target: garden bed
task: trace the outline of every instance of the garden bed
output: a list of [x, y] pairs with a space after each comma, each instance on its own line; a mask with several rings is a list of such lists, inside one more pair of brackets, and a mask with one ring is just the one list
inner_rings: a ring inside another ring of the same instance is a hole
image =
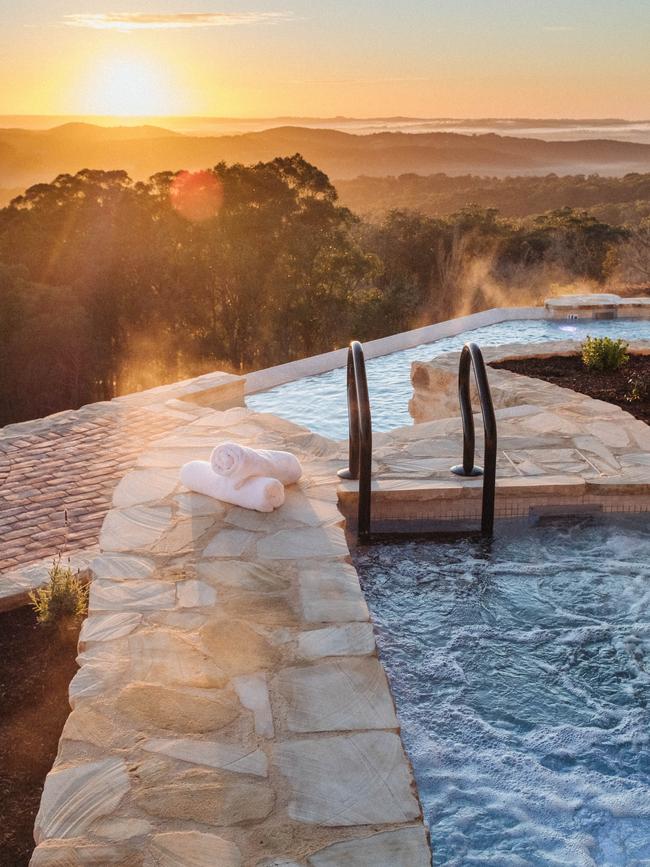
[[68, 699], [68, 686], [77, 669], [76, 661], [78, 628], [62, 639], [56, 628], [40, 626], [31, 608], [24, 607], [0, 614], [0, 867], [21, 867], [28, 864], [34, 846], [33, 827], [45, 778], [55, 759], [60, 735], [70, 710]]
[[[543, 358], [524, 358], [492, 363], [492, 367], [543, 380], [619, 406], [641, 421], [650, 424], [650, 355], [631, 355], [629, 362], [615, 372], [602, 372], [586, 369], [579, 354], [570, 356], [554, 356]], [[630, 399], [633, 395], [635, 382], [637, 399]]]

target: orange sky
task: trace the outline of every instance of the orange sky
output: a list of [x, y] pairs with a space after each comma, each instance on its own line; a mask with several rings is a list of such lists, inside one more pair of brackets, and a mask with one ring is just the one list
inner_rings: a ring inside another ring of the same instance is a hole
[[243, 0], [216, 8], [213, 0], [143, 0], [127, 12], [118, 12], [94, 0], [74, 4], [64, 0], [36, 0], [27, 4], [12, 3], [3, 13], [0, 59], [0, 114], [213, 115], [227, 116], [326, 115], [385, 116], [397, 114], [427, 116], [650, 117], [650, 4], [644, 0], [537, 2], [529, 0], [405, 0], [400, 4], [337, 1], [317, 4], [308, 0], [259, 0], [243, 6]]

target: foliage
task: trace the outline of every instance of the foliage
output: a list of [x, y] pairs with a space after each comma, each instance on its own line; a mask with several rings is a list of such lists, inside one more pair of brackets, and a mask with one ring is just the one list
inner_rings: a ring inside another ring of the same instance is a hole
[[588, 336], [582, 345], [582, 362], [588, 369], [601, 372], [615, 372], [629, 361], [629, 356], [627, 352], [628, 344], [620, 339], [614, 340], [608, 337], [596, 338]]
[[33, 186], [0, 211], [0, 426], [219, 369], [243, 372], [338, 348], [354, 337], [366, 340], [491, 306], [534, 304], [551, 294], [550, 286], [576, 282], [603, 283], [619, 252], [636, 237], [583, 211], [564, 208], [525, 222], [504, 218], [497, 210], [473, 205], [465, 187], [463, 207], [443, 219], [407, 210], [392, 210], [379, 222], [362, 221], [339, 203], [336, 190], [325, 174], [297, 155], [249, 166], [219, 164], [203, 174], [221, 189], [219, 210], [200, 222], [187, 219], [173, 205], [180, 172], [162, 172], [144, 181], [134, 181], [123, 171], [86, 170]]
[[629, 173], [622, 177], [611, 177], [600, 175], [542, 175], [499, 177], [437, 174], [425, 175], [408, 173], [397, 176], [371, 177], [365, 176], [336, 182], [342, 202], [358, 213], [380, 222], [390, 210], [401, 209], [416, 210], [427, 216], [440, 218], [456, 213], [470, 201], [485, 209], [496, 208], [504, 217], [521, 219], [566, 207], [578, 210], [588, 210], [600, 219], [613, 225], [636, 225], [645, 217], [650, 216], [650, 173]]
[[84, 616], [87, 610], [88, 600], [88, 588], [81, 579], [79, 572], [75, 573], [69, 566], [62, 566], [60, 555], [52, 564], [48, 572], [48, 581], [45, 586], [34, 591], [29, 594], [32, 605], [36, 613], [38, 622], [45, 624], [54, 624], [68, 618], [80, 618]]

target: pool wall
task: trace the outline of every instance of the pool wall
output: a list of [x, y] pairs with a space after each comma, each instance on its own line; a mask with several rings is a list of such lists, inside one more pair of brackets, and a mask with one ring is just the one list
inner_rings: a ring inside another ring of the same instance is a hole
[[[617, 295], [603, 294], [560, 296], [546, 300], [544, 306], [526, 307], [493, 308], [477, 313], [455, 318], [363, 343], [366, 360], [409, 349], [475, 329], [500, 323], [520, 320], [569, 319], [602, 319], [631, 318], [650, 319], [650, 298], [624, 298]], [[245, 376], [245, 395], [255, 394], [295, 380], [324, 373], [345, 366], [347, 357], [347, 347], [250, 373]]]
[[[413, 362], [411, 366], [411, 381], [414, 394], [409, 402], [409, 412], [415, 423], [459, 415], [458, 396], [458, 372], [460, 352], [452, 352], [437, 356], [426, 362]], [[502, 408], [527, 404], [539, 404], [542, 396], [548, 405], [567, 401], [574, 392], [540, 380], [507, 371], [489, 368], [490, 387], [495, 408]], [[531, 345], [519, 343], [504, 344], [496, 347], [484, 347], [482, 351], [487, 364], [519, 359], [544, 358], [577, 355], [581, 352], [581, 346], [577, 341], [563, 340]], [[629, 350], [634, 354], [643, 355], [650, 354], [650, 340], [635, 340], [629, 342]], [[478, 409], [479, 404], [474, 381], [470, 377], [470, 386], [473, 404]]]
[[[447, 337], [453, 337], [466, 331], [503, 322], [514, 321], [522, 319], [541, 319], [550, 318], [544, 307], [515, 307], [513, 308], [494, 308], [466, 316], [448, 320], [364, 343], [364, 356], [369, 359], [412, 348]], [[347, 359], [347, 347], [254, 372], [246, 374], [245, 395], [254, 394], [296, 380], [330, 371], [345, 366]]]

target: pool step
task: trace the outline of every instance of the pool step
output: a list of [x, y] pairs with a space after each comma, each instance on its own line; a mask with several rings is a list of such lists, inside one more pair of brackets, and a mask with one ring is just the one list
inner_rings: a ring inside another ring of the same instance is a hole
[[[577, 476], [559, 475], [555, 476], [513, 477], [496, 479], [496, 518], [527, 517], [546, 512], [550, 509], [557, 515], [588, 511], [627, 512], [650, 511], [650, 483], [631, 482], [623, 477], [600, 477], [588, 480]], [[482, 487], [480, 479], [420, 480], [419, 479], [373, 479], [371, 487], [373, 523], [413, 522], [414, 526], [426, 522], [466, 522], [480, 519]], [[358, 481], [342, 480], [337, 488], [339, 507], [351, 527], [355, 525], [358, 495]]]

